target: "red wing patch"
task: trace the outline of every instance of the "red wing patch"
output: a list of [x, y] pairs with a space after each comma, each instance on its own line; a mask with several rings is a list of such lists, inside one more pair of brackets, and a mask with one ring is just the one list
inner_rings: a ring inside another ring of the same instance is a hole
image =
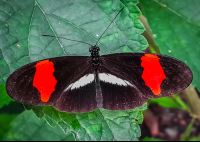
[[141, 59], [142, 60], [141, 65], [144, 69], [143, 72], [142, 77], [145, 82], [145, 85], [149, 87], [155, 95], [159, 95], [161, 93], [161, 89], [160, 86], [162, 82], [166, 77], [164, 73], [164, 71], [160, 64], [158, 56], [150, 54], [145, 54], [145, 56], [142, 56]]
[[33, 86], [35, 86], [37, 88], [41, 95], [41, 100], [44, 102], [48, 102], [49, 99], [51, 95], [55, 90], [55, 88], [54, 88], [57, 82], [57, 81], [53, 75], [54, 70], [55, 71], [53, 62], [49, 62], [49, 60], [42, 60], [44, 61], [40, 61], [35, 65], [36, 69], [35, 75], [33, 81]]

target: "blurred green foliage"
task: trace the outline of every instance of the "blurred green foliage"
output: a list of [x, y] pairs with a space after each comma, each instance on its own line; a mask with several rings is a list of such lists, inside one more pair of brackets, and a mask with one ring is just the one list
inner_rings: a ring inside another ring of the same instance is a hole
[[8, 105], [11, 101], [13, 101], [7, 94], [6, 90], [5, 89], [5, 84], [0, 84], [0, 107], [1, 109], [4, 105]]
[[0, 114], [0, 141], [2, 141], [4, 136], [5, 136], [5, 135], [10, 129], [10, 124], [17, 115], [13, 114]]
[[[199, 83], [200, 75], [199, 77], [200, 68], [199, 64], [200, 60], [199, 56], [200, 52], [200, 33], [199, 35], [200, 29], [200, 21], [198, 15], [200, 11], [198, 7], [200, 6], [200, 0], [183, 0], [185, 1], [179, 0], [140, 0], [140, 6], [143, 14], [147, 19], [150, 28], [156, 45], [158, 45], [160, 50], [162, 54], [174, 57], [186, 63], [191, 69], [193, 73], [193, 80], [192, 85], [200, 89], [200, 81]], [[177, 94], [173, 95], [175, 96], [169, 98], [167, 97], [157, 99], [149, 100], [147, 104], [154, 103], [158, 103], [160, 106], [172, 108], [179, 108], [188, 111], [189, 109], [188, 105], [183, 102]], [[191, 123], [187, 129], [182, 138], [182, 140], [190, 140], [190, 134], [192, 126]]]
[[140, 141], [165, 141], [163, 140], [157, 139], [152, 137], [146, 137]]

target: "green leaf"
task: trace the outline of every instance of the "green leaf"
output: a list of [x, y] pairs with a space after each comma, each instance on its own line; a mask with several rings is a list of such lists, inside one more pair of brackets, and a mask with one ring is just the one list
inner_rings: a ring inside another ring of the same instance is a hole
[[191, 138], [187, 141], [200, 141], [200, 137], [193, 137], [195, 138]]
[[199, 74], [200, 68], [199, 64], [200, 60], [199, 56], [200, 54], [200, 27], [200, 21], [198, 13], [200, 12], [200, 1], [198, 0], [168, 0], [140, 0], [140, 5], [143, 13], [146, 17], [149, 24], [151, 30], [155, 38], [155, 43], [160, 47], [161, 53], [167, 55], [180, 59], [190, 67], [192, 71], [194, 76], [192, 84], [198, 88], [200, 88], [200, 81], [199, 83], [200, 78]]
[[[147, 47], [147, 40], [140, 34], [144, 32], [144, 27], [138, 19], [141, 13], [137, 6], [139, 0], [108, 0], [104, 1], [100, 0], [47, 0], [30, 0], [26, 1], [22, 0], [2, 0], [0, 3], [0, 20], [1, 24], [0, 31], [0, 83], [5, 81], [12, 72], [24, 65], [31, 62], [47, 58], [61, 56], [70, 56], [74, 55], [89, 56], [89, 45], [67, 40], [41, 36], [44, 35], [48, 35], [59, 36], [75, 40], [83, 41], [95, 45], [98, 39], [122, 7], [124, 7], [124, 9], [119, 15], [102, 37], [98, 45], [100, 48], [100, 55], [124, 52], [140, 52]], [[74, 132], [79, 140], [136, 140], [140, 135], [139, 123], [143, 121], [142, 110], [146, 109], [146, 105], [129, 111], [111, 111], [99, 109], [89, 113], [77, 114], [62, 113], [49, 106], [35, 106], [25, 105], [25, 109], [32, 109], [40, 119], [44, 116], [48, 123], [53, 126], [59, 125], [66, 133], [70, 131]]]
[[189, 108], [181, 99], [178, 95], [179, 94], [177, 94], [173, 95], [173, 96], [176, 101], [181, 107], [181, 109], [188, 111], [189, 109]]
[[168, 97], [161, 97], [163, 98], [154, 99], [150, 99], [148, 100], [148, 104], [155, 103], [159, 104], [160, 106], [172, 108], [180, 108], [182, 107], [170, 98]]
[[5, 84], [0, 84], [0, 107], [1, 109], [4, 105], [8, 105], [11, 101], [13, 101], [13, 99], [11, 99], [7, 93], [5, 88]]
[[173, 95], [174, 100], [169, 97], [164, 97], [156, 99], [149, 99], [148, 101], [148, 105], [152, 103], [156, 103], [160, 105], [161, 106], [171, 108], [179, 108], [187, 111], [188, 110], [188, 106], [179, 98], [178, 94], [174, 94], [176, 95]]
[[140, 141], [165, 141], [163, 140], [157, 139], [152, 137], [146, 137]]
[[45, 106], [37, 106], [25, 104], [23, 104], [24, 108], [27, 110], [33, 110], [33, 111], [36, 115], [38, 118], [42, 118], [44, 116], [42, 112], [42, 111]]
[[181, 141], [188, 141], [190, 138], [190, 134], [192, 130], [193, 125], [195, 120], [193, 117], [192, 119], [186, 130], [182, 136], [181, 139]]
[[10, 128], [10, 124], [12, 121], [17, 115], [4, 114], [0, 114], [0, 141], [4, 141], [3, 140], [4, 135], [8, 132]]
[[58, 125], [62, 128], [65, 133], [72, 132], [76, 135], [76, 139], [83, 141], [89, 141], [94, 140], [98, 141], [100, 140], [104, 141], [111, 140], [138, 140], [141, 134], [139, 125], [137, 124], [141, 124], [143, 120], [143, 116], [142, 111], [144, 111], [147, 107], [147, 103], [142, 106], [131, 110], [121, 111], [111, 111], [103, 109], [96, 109], [95, 111], [87, 113], [75, 113], [71, 114], [66, 112], [60, 112], [50, 106], [45, 107], [42, 109], [36, 109], [39, 108], [32, 105], [29, 105], [29, 109], [31, 108], [36, 110], [43, 114], [48, 123], [52, 126], [56, 126]]
[[88, 56], [89, 54], [89, 45], [67, 40], [41, 36], [44, 35], [50, 35], [63, 37], [86, 42], [95, 45], [98, 39], [122, 7], [126, 7], [125, 8], [106, 32], [101, 39], [99, 45], [101, 55], [105, 54], [121, 52], [137, 52], [147, 48], [147, 40], [140, 34], [144, 32], [144, 27], [138, 19], [141, 13], [137, 6], [138, 0], [133, 0], [129, 1], [123, 0], [114, 0], [116, 1], [109, 0], [105, 1], [97, 0], [88, 0], [84, 1], [80, 0], [49, 0], [48, 2], [45, 0], [26, 0], [28, 1], [20, 0], [1, 0], [0, 3], [0, 46], [0, 83], [4, 83], [10, 74], [11, 73], [20, 67], [28, 63], [47, 58], [61, 56], [81, 55]]
[[[51, 141], [70, 140], [75, 140], [73, 139], [72, 139], [71, 134], [66, 134], [58, 127], [53, 128], [47, 124], [44, 118], [38, 119], [32, 111], [25, 111], [16, 118], [11, 124], [11, 128], [7, 134], [5, 135], [4, 140], [9, 141]], [[69, 139], [68, 137], [69, 135]]]

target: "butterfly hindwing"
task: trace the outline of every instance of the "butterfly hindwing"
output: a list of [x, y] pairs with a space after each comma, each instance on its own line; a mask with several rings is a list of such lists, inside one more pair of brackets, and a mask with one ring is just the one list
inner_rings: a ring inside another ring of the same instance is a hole
[[[123, 81], [119, 86], [120, 82], [118, 85], [114, 82], [109, 83], [109, 79], [104, 81], [100, 80], [102, 90], [107, 90], [102, 92], [103, 98], [104, 108], [112, 110], [123, 110], [127, 108], [133, 108], [141, 105], [151, 98], [157, 98], [161, 97], [170, 96], [181, 91], [187, 87], [191, 82], [193, 77], [190, 69], [187, 65], [180, 61], [174, 58], [162, 55], [151, 54], [137, 53], [118, 53], [120, 54], [104, 55], [100, 57], [101, 61], [102, 68], [100, 73], [106, 73], [108, 77], [112, 75], [124, 81], [127, 85], [123, 84]], [[121, 81], [116, 79], [116, 82]], [[132, 85], [128, 85], [130, 83]]]
[[72, 113], [89, 112], [94, 110], [97, 108], [96, 97], [95, 84], [94, 79], [93, 81], [83, 86], [77, 88], [69, 89], [66, 88], [66, 91], [63, 92], [61, 96], [57, 102], [54, 107], [61, 111], [64, 111]]

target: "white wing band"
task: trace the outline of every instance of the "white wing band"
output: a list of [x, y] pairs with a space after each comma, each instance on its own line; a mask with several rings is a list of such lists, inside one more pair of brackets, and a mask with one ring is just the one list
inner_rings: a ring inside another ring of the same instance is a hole
[[[134, 87], [133, 86], [129, 81], [125, 80], [122, 79], [110, 74], [106, 73], [99, 73], [99, 77], [100, 81], [101, 81], [117, 85], [124, 86], [130, 86]], [[69, 85], [64, 91], [66, 91], [70, 89], [71, 90], [79, 88], [91, 83], [93, 80], [94, 82], [94, 74], [87, 74], [85, 75], [75, 82]]]
[[101, 81], [106, 82], [113, 84], [116, 84], [122, 86], [133, 86], [129, 81], [125, 80], [122, 79], [110, 74], [106, 73], [99, 73], [99, 77]]
[[93, 80], [94, 82], [94, 74], [87, 74], [85, 75], [75, 82], [69, 85], [64, 91], [66, 91], [70, 89], [71, 87], [71, 90], [78, 88], [79, 88], [88, 84], [92, 82]]

